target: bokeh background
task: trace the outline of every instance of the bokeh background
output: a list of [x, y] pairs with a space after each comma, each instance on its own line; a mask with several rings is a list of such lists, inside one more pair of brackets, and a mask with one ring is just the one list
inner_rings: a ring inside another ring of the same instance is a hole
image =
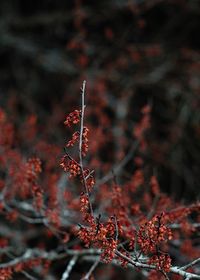
[[[152, 107], [151, 118], [151, 127], [147, 133], [148, 153], [143, 155], [148, 166], [149, 173], [156, 172], [162, 190], [172, 195], [175, 199], [190, 202], [199, 199], [200, 165], [200, 44], [199, 36], [200, 24], [200, 2], [196, 0], [143, 0], [75, 1], [63, 0], [57, 1], [47, 0], [33, 1], [17, 0], [13, 1], [1, 0], [0, 11], [0, 104], [8, 113], [19, 132], [16, 142], [27, 156], [38, 152], [36, 148], [39, 141], [46, 141], [62, 149], [67, 137], [63, 124], [65, 115], [80, 105], [80, 89], [83, 79], [87, 80], [87, 101], [88, 117], [86, 122], [90, 123], [91, 152], [89, 158], [96, 170], [97, 179], [102, 177], [111, 167], [127, 154], [134, 140], [133, 133], [134, 126], [141, 118], [141, 108], [148, 103]], [[134, 171], [134, 163], [130, 160], [118, 181], [122, 181]], [[30, 133], [30, 127], [36, 128]], [[55, 162], [60, 159], [57, 155]]]

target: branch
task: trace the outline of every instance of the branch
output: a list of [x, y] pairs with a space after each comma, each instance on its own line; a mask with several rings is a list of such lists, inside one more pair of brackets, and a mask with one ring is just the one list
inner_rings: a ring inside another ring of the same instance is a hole
[[73, 268], [77, 261], [78, 257], [76, 254], [75, 257], [74, 255], [68, 264], [66, 268], [66, 269], [62, 275], [61, 280], [65, 280], [68, 279]]
[[84, 79], [83, 84], [81, 90], [81, 118], [80, 131], [79, 148], [79, 163], [81, 170], [81, 174], [83, 181], [84, 188], [88, 198], [90, 211], [90, 213], [93, 217], [93, 211], [91, 202], [89, 196], [89, 191], [86, 180], [84, 173], [83, 163], [82, 150], [82, 140], [83, 136], [84, 122], [84, 113], [86, 105], [85, 104], [85, 94], [86, 82]]
[[[172, 229], [178, 229], [182, 228], [182, 225], [177, 223], [175, 223], [168, 226]], [[200, 228], [200, 223], [191, 223], [191, 227], [196, 228]]]
[[[156, 270], [156, 267], [154, 265], [144, 264], [146, 263], [141, 263], [137, 261], [135, 261], [127, 256], [123, 254], [117, 250], [115, 253], [118, 256], [124, 259], [124, 260], [128, 261], [128, 263], [134, 266], [134, 267], [148, 269], [152, 269]], [[170, 268], [170, 272], [177, 274], [187, 279], [192, 279], [192, 278], [196, 279], [200, 279], [200, 275], [199, 275], [192, 273], [187, 272], [182, 269], [184, 268], [172, 267]]]
[[128, 162], [132, 159], [133, 155], [137, 148], [139, 144], [139, 141], [135, 141], [131, 147], [129, 151], [122, 161], [121, 160], [120, 164], [115, 165], [110, 172], [107, 173], [104, 177], [100, 179], [96, 182], [96, 186], [98, 186], [105, 183], [111, 179], [113, 178], [113, 173], [115, 174], [119, 174], [119, 173]]
[[[39, 257], [44, 259], [53, 260], [60, 259], [64, 258], [68, 256], [73, 256], [73, 261], [72, 263], [72, 259], [70, 265], [74, 262], [80, 257], [85, 256], [89, 256], [98, 257], [98, 259], [94, 259], [96, 260], [95, 264], [91, 267], [90, 271], [95, 269], [95, 268], [99, 261], [99, 256], [101, 254], [101, 250], [99, 249], [95, 249], [91, 248], [91, 249], [76, 250], [70, 249], [66, 249], [65, 253], [59, 253], [55, 251], [50, 251], [48, 252], [43, 250], [35, 249], [27, 249], [25, 253], [21, 256], [17, 257], [13, 260], [6, 263], [4, 263], [0, 264], [0, 268], [5, 268], [17, 265], [19, 263], [26, 261], [35, 259]], [[200, 279], [200, 275], [195, 274], [184, 271], [184, 270], [193, 265], [197, 264], [200, 260], [200, 258], [198, 258], [198, 259], [189, 264], [188, 265], [181, 268], [177, 267], [172, 267], [170, 268], [170, 272], [177, 274], [187, 279]], [[139, 268], [147, 270], [154, 270], [157, 268], [153, 265], [151, 265], [137, 261], [121, 253], [120, 251], [116, 250], [115, 255], [122, 258], [127, 261], [128, 261], [129, 265], [131, 265], [137, 268]]]
[[190, 267], [195, 265], [200, 262], [200, 258], [197, 259], [186, 265], [180, 268], [183, 270], [186, 270]]
[[11, 267], [23, 262], [30, 260], [38, 259], [38, 257], [41, 258], [49, 260], [56, 260], [64, 258], [68, 256], [75, 256], [77, 257], [87, 255], [99, 255], [101, 254], [101, 250], [99, 249], [88, 249], [78, 250], [66, 249], [64, 253], [58, 253], [56, 250], [48, 251], [37, 249], [30, 249], [30, 248], [26, 250], [23, 255], [20, 256], [15, 258], [14, 260], [9, 261], [5, 263], [1, 263], [0, 265], [0, 269], [3, 268]]
[[171, 267], [170, 270], [170, 272], [172, 272], [176, 274], [180, 274], [179, 275], [186, 278], [187, 279], [194, 279], [192, 278], [196, 279], [200, 279], [200, 275], [195, 274], [184, 271], [180, 268], [176, 267]]
[[89, 280], [91, 275], [99, 263], [100, 261], [99, 256], [91, 267], [87, 274], [80, 280]]

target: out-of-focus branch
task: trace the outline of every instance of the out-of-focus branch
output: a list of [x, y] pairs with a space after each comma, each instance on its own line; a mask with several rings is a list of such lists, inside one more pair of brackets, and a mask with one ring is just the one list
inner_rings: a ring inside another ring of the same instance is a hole
[[99, 256], [91, 267], [87, 274], [80, 280], [89, 280], [91, 275], [99, 263], [100, 261]]
[[59, 253], [55, 250], [50, 251], [46, 251], [38, 249], [30, 249], [30, 248], [26, 250], [24, 254], [19, 257], [17, 257], [13, 260], [3, 263], [0, 264], [0, 268], [4, 268], [11, 267], [17, 265], [17, 264], [25, 261], [32, 260], [39, 258], [50, 260], [56, 260], [60, 259], [65, 258], [68, 256], [74, 256], [79, 257], [77, 256], [92, 255], [100, 255], [101, 251], [102, 250], [96, 249], [90, 249], [78, 250], [66, 249], [64, 253]]
[[4, 33], [4, 32], [0, 34], [1, 37], [0, 42], [0, 46], [13, 49], [21, 54], [25, 57], [27, 57], [32, 60], [35, 64], [39, 65], [47, 71], [56, 73], [56, 72], [72, 74], [78, 73], [76, 67], [72, 64], [68, 62], [70, 61], [66, 59], [66, 54], [60, 50], [58, 49], [45, 50], [37, 45], [35, 42], [28, 40], [10, 33]]
[[65, 280], [68, 279], [73, 268], [77, 261], [78, 257], [76, 254], [75, 257], [74, 255], [68, 264], [66, 268], [66, 269], [62, 275], [61, 280]]
[[186, 270], [191, 267], [195, 265], [200, 262], [200, 258], [197, 259], [186, 265], [180, 268], [183, 270]]
[[138, 140], [137, 142], [136, 140], [131, 147], [129, 151], [122, 161], [118, 164], [113, 167], [113, 169], [109, 172], [102, 178], [98, 180], [97, 179], [96, 186], [98, 186], [105, 183], [111, 179], [113, 178], [113, 173], [119, 175], [125, 165], [132, 159], [133, 155], [137, 148], [139, 144]]

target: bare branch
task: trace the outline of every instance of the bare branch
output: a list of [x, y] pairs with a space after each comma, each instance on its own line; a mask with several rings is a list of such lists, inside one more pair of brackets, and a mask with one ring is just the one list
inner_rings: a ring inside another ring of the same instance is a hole
[[85, 96], [86, 82], [84, 79], [83, 84], [81, 90], [81, 118], [80, 131], [79, 148], [79, 163], [81, 170], [81, 174], [85, 190], [86, 193], [88, 198], [90, 211], [91, 215], [93, 215], [93, 211], [91, 202], [89, 196], [89, 191], [86, 180], [84, 173], [83, 163], [82, 150], [83, 131], [84, 127], [84, 114], [86, 105], [85, 104]]
[[91, 267], [87, 274], [80, 280], [89, 280], [90, 277], [93, 272], [96, 268], [100, 261], [99, 256]]
[[187, 270], [188, 268], [193, 266], [200, 262], [200, 258], [199, 258], [197, 259], [196, 259], [190, 263], [182, 267], [181, 266], [181, 270]]
[[61, 280], [65, 280], [68, 279], [73, 268], [77, 261], [78, 257], [76, 254], [75, 256], [73, 256], [71, 260], [69, 262], [66, 268], [66, 269], [62, 275]]
[[119, 174], [120, 172], [127, 163], [132, 159], [133, 155], [137, 148], [139, 144], [139, 141], [135, 141], [131, 147], [129, 151], [122, 161], [121, 160], [120, 164], [115, 165], [110, 172], [107, 173], [104, 177], [100, 179], [96, 182], [96, 186], [98, 186], [105, 183], [111, 179], [113, 178], [113, 173], [115, 174]]

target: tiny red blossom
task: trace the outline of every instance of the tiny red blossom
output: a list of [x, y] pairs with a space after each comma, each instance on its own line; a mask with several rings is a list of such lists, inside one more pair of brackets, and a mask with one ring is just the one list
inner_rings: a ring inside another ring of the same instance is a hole
[[83, 128], [82, 141], [82, 154], [84, 157], [87, 153], [88, 149], [88, 141], [89, 141], [88, 139], [89, 129], [86, 127]]
[[152, 192], [154, 195], [158, 195], [160, 191], [160, 188], [156, 177], [154, 176], [152, 176], [150, 180], [150, 184]]
[[32, 191], [35, 201], [35, 206], [37, 210], [41, 209], [43, 204], [43, 191], [39, 185], [35, 184], [32, 187]]
[[70, 139], [66, 145], [66, 147], [75, 146], [73, 145], [79, 141], [80, 134], [77, 130], [75, 133], [73, 133], [71, 141]]
[[87, 194], [83, 193], [82, 192], [80, 199], [80, 203], [81, 209], [79, 210], [83, 213], [87, 213], [89, 209], [89, 200]]
[[69, 127], [71, 127], [72, 124], [77, 124], [80, 120], [81, 111], [79, 110], [75, 110], [72, 112], [67, 116], [65, 121], [64, 122], [65, 125]]
[[172, 234], [171, 229], [166, 226], [162, 221], [162, 216], [155, 216], [148, 222], [145, 225], [141, 226], [139, 231], [138, 232], [138, 237], [137, 239], [142, 251], [145, 253], [155, 253], [156, 250], [158, 245], [162, 242], [172, 239]]
[[153, 255], [149, 260], [149, 264], [151, 264], [155, 265], [158, 270], [162, 270], [166, 272], [169, 272], [170, 271], [171, 263], [171, 259], [169, 255], [167, 254], [159, 254], [157, 255]]
[[115, 252], [117, 248], [117, 241], [113, 239], [109, 240], [107, 240], [103, 241], [102, 247], [103, 251], [101, 255], [101, 260], [106, 263], [110, 263], [113, 259], [115, 255]]
[[8, 280], [12, 278], [12, 273], [13, 275], [12, 269], [9, 267], [5, 268], [1, 268], [0, 271], [0, 280]]
[[65, 172], [69, 172], [70, 174], [69, 178], [75, 177], [81, 174], [81, 169], [79, 165], [75, 160], [71, 159], [69, 159], [66, 155], [62, 157], [60, 165], [63, 169]]

